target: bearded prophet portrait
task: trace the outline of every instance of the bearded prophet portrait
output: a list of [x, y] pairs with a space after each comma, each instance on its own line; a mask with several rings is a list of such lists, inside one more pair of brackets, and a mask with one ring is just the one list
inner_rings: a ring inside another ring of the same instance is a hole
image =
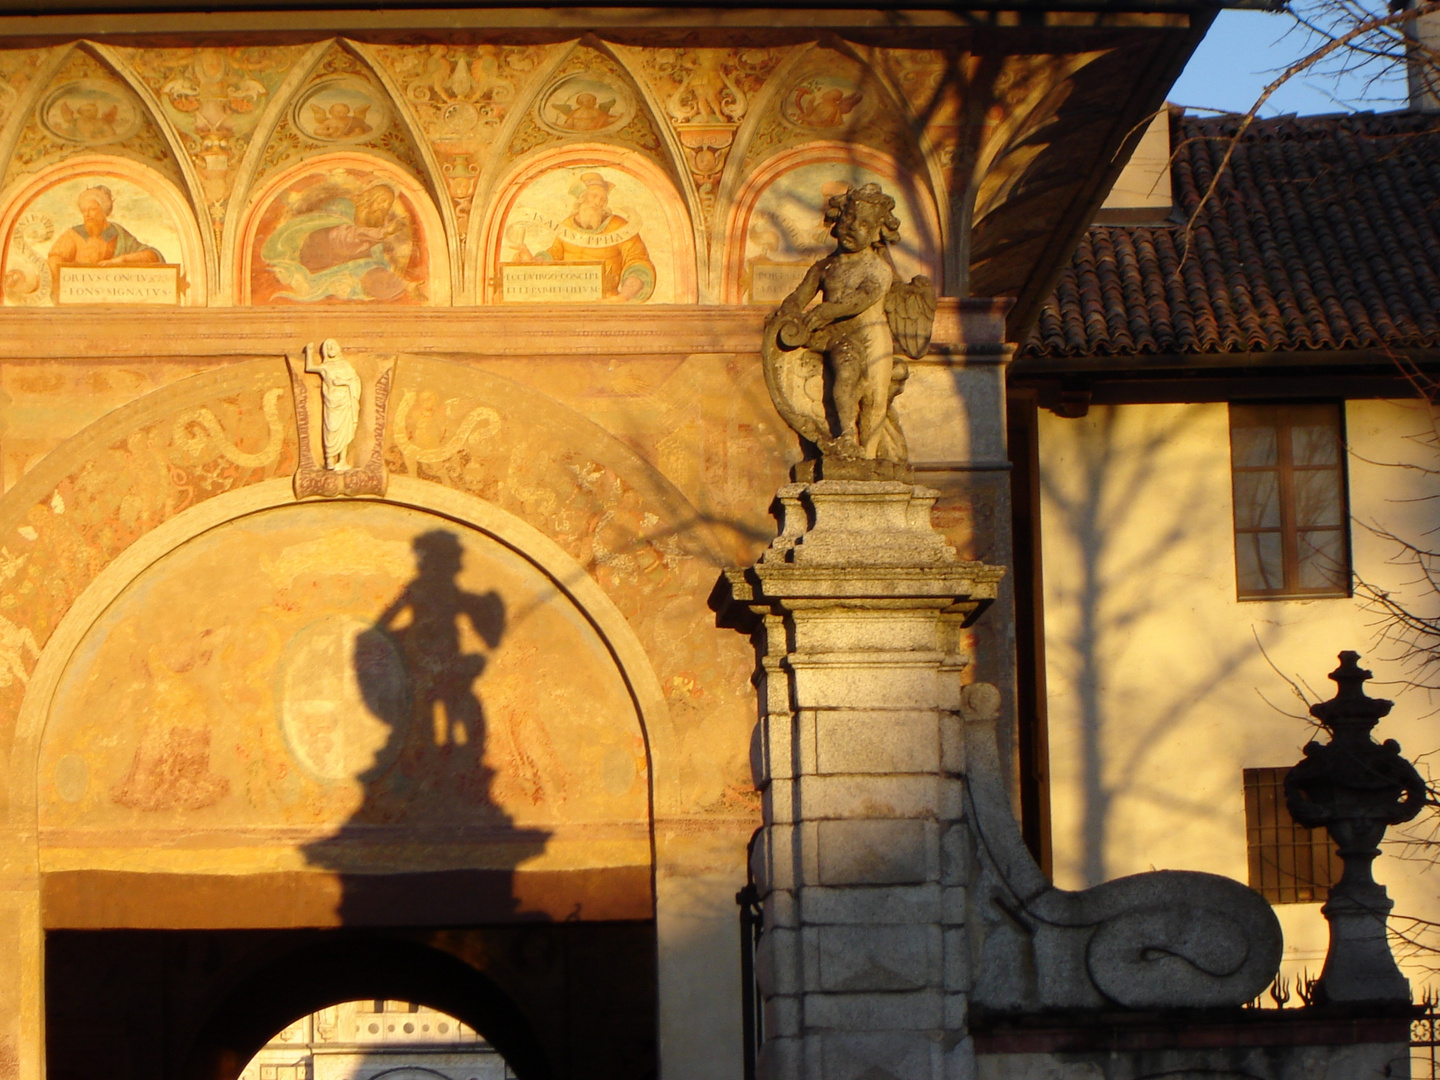
[[251, 303], [369, 302], [395, 304], [427, 303], [428, 251], [416, 211], [408, 196], [389, 178], [359, 170], [341, 169], [300, 179], [278, 194], [262, 214], [252, 245]]
[[[570, 168], [547, 174], [525, 191], [505, 221], [501, 254], [501, 297], [507, 301], [536, 299], [626, 302], [670, 301], [674, 284], [657, 272], [657, 267], [669, 267], [670, 240], [664, 229], [651, 225], [665, 220], [654, 195], [637, 179], [613, 168]], [[546, 290], [544, 268], [590, 268], [594, 276], [588, 292], [576, 292], [568, 296]]]
[[[4, 303], [14, 306], [47, 306], [61, 301], [62, 272], [70, 268], [170, 268], [169, 301], [176, 302], [175, 282], [183, 282], [177, 258], [182, 247], [174, 221], [149, 192], [131, 181], [111, 176], [80, 176], [45, 188], [21, 210], [7, 239], [3, 275]], [[102, 298], [111, 303], [135, 302], [119, 292]]]

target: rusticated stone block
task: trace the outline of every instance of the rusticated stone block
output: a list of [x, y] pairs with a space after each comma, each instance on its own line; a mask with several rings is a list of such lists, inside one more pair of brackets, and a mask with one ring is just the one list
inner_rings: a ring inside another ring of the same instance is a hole
[[944, 983], [947, 990], [969, 990], [972, 984], [971, 947], [968, 932], [964, 930], [948, 929], [944, 931]]
[[819, 883], [827, 885], [918, 884], [932, 879], [937, 868], [932, 854], [934, 826], [920, 820], [820, 821], [816, 827]]
[[943, 901], [941, 888], [934, 884], [912, 886], [892, 886], [831, 888], [823, 886], [807, 886], [799, 891], [800, 918], [805, 925], [838, 924], [933, 924], [942, 921]]
[[[837, 819], [938, 817], [942, 814], [945, 802], [942, 782], [934, 775], [910, 774], [895, 776], [856, 775], [809, 777], [800, 780], [798, 803], [806, 820]], [[777, 815], [783, 810], [778, 800], [774, 805]], [[777, 822], [794, 818], [776, 817]]]
[[783, 995], [799, 993], [801, 989], [800, 959], [801, 937], [797, 930], [778, 928], [763, 933], [755, 952], [755, 977], [764, 995]]
[[774, 1035], [767, 1031], [767, 1037], [757, 1056], [756, 1070], [757, 1080], [794, 1080], [803, 1076], [804, 1044], [800, 1038]]
[[910, 712], [878, 712], [868, 715], [849, 710], [820, 710], [812, 714], [815, 743], [815, 771], [821, 774], [854, 774], [933, 773], [939, 769], [941, 744], [937, 713], [933, 709]]
[[913, 709], [933, 707], [937, 704], [941, 677], [937, 668], [944, 655], [937, 653], [873, 651], [855, 654], [793, 654], [789, 661], [793, 674], [795, 698], [809, 707], [836, 709]]
[[828, 1029], [844, 1031], [930, 1031], [942, 1027], [943, 1011], [942, 994], [931, 989], [911, 992], [889, 993], [808, 993], [805, 999], [805, 1021], [807, 1029]]
[[964, 885], [971, 880], [974, 863], [974, 839], [969, 829], [964, 824], [954, 824], [945, 829], [941, 845], [941, 880], [948, 885]]
[[917, 1033], [844, 1033], [825, 1032], [807, 1039], [807, 1050], [818, 1042], [825, 1080], [933, 1080], [938, 1047], [929, 1035]]
[[895, 991], [924, 989], [940, 967], [941, 935], [937, 926], [906, 926], [860, 926], [808, 928], [803, 931], [808, 946], [813, 940], [818, 970], [812, 975], [807, 969], [806, 988], [827, 991]]
[[801, 998], [797, 996], [780, 995], [765, 999], [763, 1009], [763, 1021], [767, 1039], [773, 1033], [775, 1037], [795, 1036], [801, 1034]]
[[838, 607], [830, 610], [807, 610], [795, 619], [794, 650], [807, 654], [844, 653], [851, 656], [857, 651], [935, 651], [940, 647], [937, 624], [932, 611], [911, 612], [903, 610], [860, 610]]

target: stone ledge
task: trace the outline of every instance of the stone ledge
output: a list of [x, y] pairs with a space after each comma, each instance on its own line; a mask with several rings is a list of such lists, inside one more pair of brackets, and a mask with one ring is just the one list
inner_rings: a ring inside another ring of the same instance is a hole
[[1422, 1013], [1418, 1006], [1401, 1005], [1385, 1007], [1319, 1007], [1296, 1009], [1209, 1009], [1135, 1013], [1083, 1011], [1015, 1016], [973, 1013], [971, 1022], [977, 1053], [987, 1054], [1228, 1048], [1245, 1047], [1409, 1043], [1411, 1021]]

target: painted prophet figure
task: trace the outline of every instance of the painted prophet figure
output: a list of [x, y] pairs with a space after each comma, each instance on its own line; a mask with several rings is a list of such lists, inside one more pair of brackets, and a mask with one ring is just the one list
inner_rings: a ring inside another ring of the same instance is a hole
[[114, 209], [114, 196], [110, 189], [102, 184], [82, 190], [75, 201], [83, 222], [63, 232], [52, 244], [47, 257], [50, 273], [52, 299], [58, 296], [61, 266], [108, 267], [164, 264], [165, 259], [157, 249], [140, 240], [122, 226], [109, 219]]
[[555, 239], [547, 250], [532, 254], [524, 244], [523, 231], [512, 260], [517, 263], [600, 263], [603, 300], [644, 301], [653, 294], [656, 284], [655, 267], [637, 224], [611, 210], [608, 196], [614, 185], [597, 172], [589, 171], [580, 175], [570, 194], [575, 200], [572, 212], [555, 230]]

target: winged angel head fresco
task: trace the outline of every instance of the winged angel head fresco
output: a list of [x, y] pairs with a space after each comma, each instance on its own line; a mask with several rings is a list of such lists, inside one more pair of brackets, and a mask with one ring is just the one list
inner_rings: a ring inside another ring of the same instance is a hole
[[813, 264], [800, 284], [766, 322], [762, 352], [767, 386], [779, 413], [797, 433], [824, 458], [906, 462], [909, 454], [893, 405], [908, 376], [908, 366], [895, 350], [917, 360], [928, 351], [936, 304], [934, 288], [928, 278], [918, 274], [908, 283], [899, 280], [888, 247], [899, 240], [900, 223], [894, 214], [895, 200], [872, 182], [831, 197], [825, 214], [837, 246], [831, 254]]

